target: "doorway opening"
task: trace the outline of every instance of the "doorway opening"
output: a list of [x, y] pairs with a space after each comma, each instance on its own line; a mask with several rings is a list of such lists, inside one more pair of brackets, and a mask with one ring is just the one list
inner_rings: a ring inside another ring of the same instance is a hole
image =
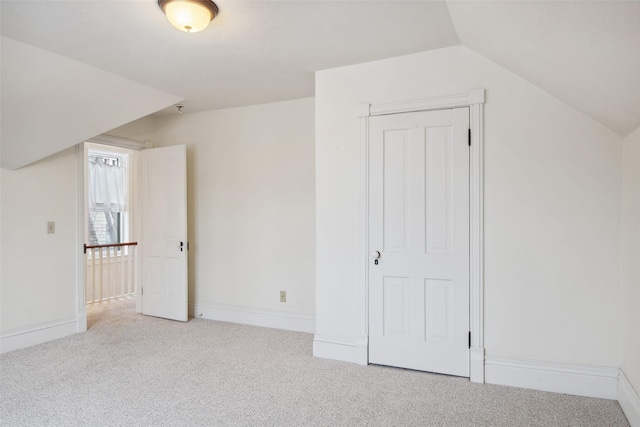
[[111, 309], [135, 311], [138, 289], [138, 276], [137, 243], [135, 236], [134, 206], [136, 157], [134, 151], [122, 148], [91, 143], [84, 143], [84, 168], [85, 172], [84, 185], [84, 263], [85, 281], [84, 297], [87, 313], [87, 327], [91, 329]]

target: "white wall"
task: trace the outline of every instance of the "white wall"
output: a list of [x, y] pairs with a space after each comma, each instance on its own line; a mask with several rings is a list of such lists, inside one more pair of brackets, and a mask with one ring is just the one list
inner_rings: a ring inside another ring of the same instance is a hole
[[317, 226], [316, 333], [353, 343], [364, 333], [360, 326], [362, 299], [357, 287], [361, 276], [359, 247], [361, 179], [357, 110], [360, 103], [384, 103], [465, 93], [477, 88], [486, 88], [485, 121], [485, 348], [488, 355], [556, 362], [615, 367], [619, 364], [619, 249], [621, 157], [621, 137], [511, 73], [462, 46], [318, 72], [316, 76], [316, 218]]
[[[189, 301], [195, 315], [226, 320], [313, 331], [315, 303], [314, 296], [315, 210], [314, 187], [314, 99], [299, 100], [231, 109], [158, 117], [156, 124], [156, 146], [187, 144], [188, 161], [189, 257]], [[279, 290], [287, 291], [287, 303], [279, 302]]]
[[[76, 148], [73, 147], [21, 169], [13, 171], [1, 168], [2, 233], [1, 238], [2, 253], [1, 262], [1, 327], [3, 351], [14, 346], [16, 337], [9, 340], [8, 336], [61, 322], [74, 322], [77, 314], [76, 299], [77, 284], [76, 267], [78, 250], [77, 245], [77, 171]], [[69, 327], [44, 337], [43, 341], [76, 331], [75, 324], [68, 323]], [[47, 234], [47, 221], [55, 221], [55, 234]]]
[[621, 368], [635, 389], [636, 393], [640, 394], [640, 221], [640, 127], [623, 140], [623, 180], [622, 203], [621, 250], [621, 320]]
[[106, 132], [107, 135], [143, 142], [147, 141], [152, 142], [155, 140], [155, 133], [156, 123], [158, 119], [156, 115], [147, 116]]

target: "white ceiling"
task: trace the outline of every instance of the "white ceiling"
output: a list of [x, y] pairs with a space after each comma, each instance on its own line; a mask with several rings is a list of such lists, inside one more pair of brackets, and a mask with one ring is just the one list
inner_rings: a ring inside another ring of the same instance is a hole
[[185, 98], [190, 111], [208, 110], [314, 96], [314, 71], [449, 46], [459, 44], [444, 2], [236, 1], [217, 0], [220, 12], [207, 30], [192, 34], [182, 33], [170, 26], [155, 0], [129, 1], [8, 1], [2, 0], [2, 34], [95, 67]]
[[[314, 71], [462, 44], [509, 69], [623, 136], [640, 126], [640, 1], [622, 2], [506, 1], [244, 1], [218, 0], [219, 14], [206, 31], [194, 34], [183, 33], [170, 26], [154, 0], [15, 1], [1, 0], [1, 35], [31, 45], [185, 100], [188, 112], [256, 104], [314, 96]], [[14, 99], [9, 106], [5, 101], [4, 88], [24, 85], [20, 78], [10, 82], [2, 75], [2, 109], [29, 109]], [[6, 124], [2, 126], [25, 126], [19, 123]]]

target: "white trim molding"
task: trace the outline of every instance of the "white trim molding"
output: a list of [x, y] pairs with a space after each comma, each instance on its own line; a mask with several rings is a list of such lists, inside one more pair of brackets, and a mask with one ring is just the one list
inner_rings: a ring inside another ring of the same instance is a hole
[[153, 148], [153, 143], [149, 141], [140, 141], [123, 138], [109, 135], [105, 134], [101, 134], [90, 139], [85, 142], [100, 144], [117, 147], [126, 149], [139, 151], [145, 149]]
[[[368, 338], [368, 324], [369, 320], [368, 305], [369, 290], [368, 285], [368, 148], [368, 136], [369, 117], [373, 116], [420, 111], [465, 107], [469, 108], [469, 125], [471, 133], [470, 164], [470, 314], [471, 347], [470, 352], [470, 381], [481, 383], [485, 381], [484, 320], [483, 239], [483, 155], [484, 148], [483, 125], [483, 105], [485, 101], [485, 89], [477, 89], [464, 94], [419, 100], [380, 104], [361, 104], [356, 115], [359, 119], [360, 133], [360, 154], [361, 184], [360, 216], [362, 220], [360, 230], [360, 245], [361, 257], [360, 262], [362, 274], [359, 286], [360, 303], [360, 334]], [[314, 356], [316, 346], [314, 340]], [[368, 352], [364, 353], [368, 360]]]
[[471, 140], [470, 161], [470, 274], [470, 323], [471, 341], [470, 364], [470, 381], [480, 383], [485, 382], [484, 362], [485, 358], [484, 347], [484, 272], [483, 268], [484, 262], [483, 254], [484, 242], [483, 226], [484, 222], [483, 214], [484, 194], [483, 172], [484, 162], [483, 158], [484, 148], [484, 90], [477, 90], [469, 93], [469, 99]]
[[[369, 105], [368, 111], [370, 116], [432, 110], [455, 108], [483, 104], [485, 101], [485, 93], [484, 89], [477, 89], [465, 94], [419, 100], [407, 101], [392, 103]], [[360, 118], [368, 110], [362, 106], [358, 113]]]
[[212, 303], [205, 303], [197, 304], [189, 304], [189, 315], [190, 317], [242, 324], [279, 329], [310, 333], [315, 333], [315, 317], [311, 315], [247, 307]]
[[313, 356], [321, 358], [336, 360], [353, 363], [361, 365], [368, 365], [368, 340], [367, 336], [363, 336], [353, 339], [320, 335], [315, 334], [313, 344]]
[[5, 353], [19, 349], [28, 347], [59, 339], [74, 334], [78, 332], [78, 327], [77, 318], [71, 318], [50, 322], [44, 323], [8, 332], [0, 337], [0, 353]]
[[618, 378], [618, 401], [631, 427], [640, 427], [640, 397], [624, 373], [620, 368]]
[[87, 330], [87, 313], [86, 306], [79, 310], [76, 316], [77, 320], [77, 333], [86, 332]]
[[537, 390], [583, 396], [616, 400], [618, 396], [618, 368], [534, 361], [522, 359], [487, 355], [485, 359], [485, 381], [489, 383]]
[[86, 144], [77, 144], [76, 149], [77, 174], [76, 183], [76, 222], [77, 226], [76, 233], [77, 250], [76, 255], [76, 272], [77, 276], [76, 281], [76, 303], [77, 310], [76, 314], [77, 320], [77, 332], [85, 332], [87, 329], [87, 319], [85, 293], [85, 264], [86, 260], [83, 248], [85, 241], [85, 216], [86, 212], [85, 205], [85, 182], [87, 178], [87, 171], [85, 166], [86, 156]]
[[485, 382], [485, 372], [484, 368], [485, 360], [485, 349], [481, 347], [473, 347], [473, 345], [470, 349], [470, 382], [483, 383]]

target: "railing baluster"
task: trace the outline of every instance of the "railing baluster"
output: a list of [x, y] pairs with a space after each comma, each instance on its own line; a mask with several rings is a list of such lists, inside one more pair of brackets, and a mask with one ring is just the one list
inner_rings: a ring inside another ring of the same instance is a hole
[[96, 278], [95, 257], [95, 249], [89, 249], [91, 258], [91, 301], [93, 304], [96, 300], [96, 291], [95, 287], [96, 283]]
[[87, 304], [99, 302], [135, 294], [137, 278], [136, 251], [137, 242], [131, 242], [109, 245], [85, 245], [86, 254], [85, 265], [85, 299]]
[[129, 248], [128, 257], [128, 277], [129, 293], [134, 295], [135, 291], [135, 282], [133, 279], [132, 273], [133, 271], [133, 267], [132, 263], [134, 262], [135, 254], [134, 256], [136, 247], [131, 247]]
[[98, 300], [101, 301], [103, 300], [103, 252], [102, 248], [98, 248], [98, 272], [99, 270], [98, 277], [99, 275], [98, 282]]
[[90, 283], [92, 283], [89, 279], [90, 272], [87, 263], [87, 259], [86, 257], [87, 251], [85, 248], [85, 258], [83, 259], [84, 265], [84, 273], [85, 295], [85, 305], [91, 303], [91, 291], [89, 287]]
[[125, 256], [124, 252], [125, 252], [123, 247], [121, 247], [117, 249], [121, 250], [120, 251], [120, 286], [121, 290], [120, 291], [120, 295], [123, 296], [126, 294], [125, 291], [125, 282], [124, 277], [125, 279], [124, 270], [124, 264]]
[[136, 247], [130, 247], [128, 248], [127, 249], [127, 273], [126, 271], [127, 279], [127, 284], [128, 294], [133, 294], [134, 292], [132, 278], [131, 274], [132, 264], [132, 255], [135, 248]]
[[106, 251], [107, 259], [107, 287], [106, 285], [107, 291], [107, 301], [111, 299], [113, 295], [112, 291], [111, 290], [111, 270], [113, 266], [111, 264], [111, 248], [106, 248], [105, 251]]
[[128, 274], [129, 252], [129, 248], [122, 248], [122, 252], [121, 253], [123, 258], [122, 273], [122, 281], [124, 289], [124, 293], [127, 295], [131, 294], [129, 289], [130, 289], [128, 281]]
[[139, 277], [138, 272], [138, 265], [137, 258], [138, 256], [137, 251], [137, 247], [134, 247], [133, 256], [132, 263], [133, 261], [133, 273], [132, 288], [133, 292], [131, 293], [136, 293], [137, 295], [138, 289], [138, 281]]

